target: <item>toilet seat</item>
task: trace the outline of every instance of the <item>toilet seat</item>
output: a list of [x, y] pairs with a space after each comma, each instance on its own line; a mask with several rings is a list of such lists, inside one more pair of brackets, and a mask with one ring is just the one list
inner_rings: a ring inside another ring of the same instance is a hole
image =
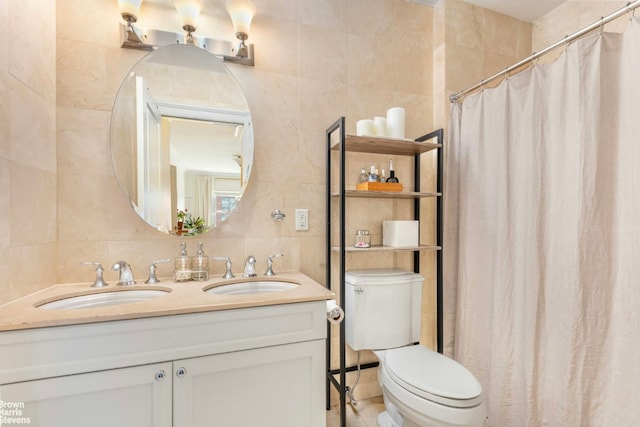
[[391, 380], [407, 391], [422, 398], [433, 402], [451, 407], [466, 408], [477, 406], [482, 402], [481, 386], [477, 379], [463, 366], [454, 360], [420, 345], [409, 346], [386, 350], [383, 359], [383, 367]]

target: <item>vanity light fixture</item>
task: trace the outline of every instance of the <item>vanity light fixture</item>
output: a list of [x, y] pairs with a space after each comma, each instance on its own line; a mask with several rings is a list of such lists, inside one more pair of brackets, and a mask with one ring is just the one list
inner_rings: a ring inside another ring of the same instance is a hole
[[133, 25], [138, 21], [140, 7], [143, 0], [118, 0], [121, 15], [125, 23], [121, 23], [121, 47], [134, 49], [149, 50], [168, 45], [186, 43], [195, 45], [219, 57], [226, 62], [231, 62], [243, 65], [254, 66], [254, 48], [252, 44], [246, 44], [251, 23], [256, 11], [255, 5], [249, 0], [228, 0], [226, 4], [228, 12], [232, 20], [235, 34], [240, 41], [239, 47], [229, 41], [212, 39], [207, 37], [194, 35], [198, 25], [198, 17], [203, 5], [203, 0], [174, 0], [174, 5], [181, 19], [182, 27], [187, 34], [141, 27]]

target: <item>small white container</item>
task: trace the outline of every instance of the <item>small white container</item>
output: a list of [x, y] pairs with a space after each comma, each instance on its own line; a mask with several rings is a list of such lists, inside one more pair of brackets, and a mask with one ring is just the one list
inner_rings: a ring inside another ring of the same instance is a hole
[[373, 126], [375, 135], [381, 137], [386, 137], [387, 135], [387, 121], [386, 117], [382, 117], [376, 116], [373, 120]]
[[415, 247], [419, 245], [419, 222], [415, 220], [390, 220], [386, 221], [383, 221], [383, 245], [393, 247]]
[[374, 124], [373, 120], [369, 119], [364, 119], [356, 122], [356, 136], [374, 136], [375, 133], [374, 128]]
[[400, 107], [394, 107], [387, 110], [386, 124], [387, 126], [387, 136], [391, 138], [404, 139], [405, 137], [405, 112], [404, 108]]

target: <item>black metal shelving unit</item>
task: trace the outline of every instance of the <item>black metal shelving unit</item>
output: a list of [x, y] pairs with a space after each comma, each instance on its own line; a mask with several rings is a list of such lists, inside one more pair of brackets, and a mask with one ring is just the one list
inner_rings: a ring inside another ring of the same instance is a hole
[[[442, 353], [443, 342], [442, 321], [443, 315], [442, 292], [442, 256], [443, 226], [442, 222], [443, 204], [442, 196], [443, 188], [443, 129], [438, 129], [412, 141], [404, 140], [352, 136], [345, 133], [345, 118], [341, 117], [326, 130], [327, 156], [327, 185], [326, 216], [327, 220], [326, 243], [326, 286], [339, 295], [340, 304], [344, 311], [345, 292], [346, 252], [352, 249], [346, 247], [345, 221], [346, 217], [346, 199], [353, 197], [384, 199], [414, 199], [414, 219], [420, 220], [420, 201], [425, 198], [436, 198], [436, 241], [434, 245], [420, 245], [418, 247], [399, 250], [413, 251], [414, 272], [419, 273], [420, 265], [420, 252], [425, 251], [436, 251], [437, 350]], [[414, 157], [414, 191], [397, 193], [347, 190], [345, 179], [346, 152], [410, 156]], [[346, 373], [357, 370], [357, 366], [346, 366], [345, 321], [339, 324], [339, 368], [331, 369], [331, 324], [327, 325], [326, 370], [327, 374], [326, 395], [326, 409], [330, 410], [330, 393], [332, 385], [338, 390], [340, 397], [340, 427], [346, 427]], [[437, 169], [436, 192], [428, 193], [420, 191], [421, 164], [421, 154], [432, 150], [437, 150]], [[332, 171], [335, 166], [332, 158], [337, 152], [338, 182], [337, 191], [332, 191]], [[337, 284], [333, 278], [332, 256], [338, 252], [340, 269]], [[400, 249], [378, 246], [367, 249], [356, 249], [360, 252], [395, 251]], [[332, 205], [338, 202], [338, 212], [337, 225], [332, 222]], [[339, 227], [339, 240], [336, 245], [332, 245], [332, 229]], [[377, 367], [379, 362], [360, 364], [361, 369]], [[350, 315], [345, 311], [345, 318]]]

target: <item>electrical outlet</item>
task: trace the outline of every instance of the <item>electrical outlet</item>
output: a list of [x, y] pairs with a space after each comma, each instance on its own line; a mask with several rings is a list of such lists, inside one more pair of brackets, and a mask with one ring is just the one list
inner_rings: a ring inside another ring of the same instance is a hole
[[295, 209], [295, 227], [296, 231], [309, 231], [309, 224], [308, 209]]

